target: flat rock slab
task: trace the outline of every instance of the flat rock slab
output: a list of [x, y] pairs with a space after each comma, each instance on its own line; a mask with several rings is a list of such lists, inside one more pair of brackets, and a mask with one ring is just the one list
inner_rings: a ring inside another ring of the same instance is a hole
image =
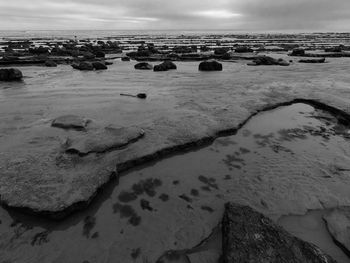
[[330, 263], [337, 262], [329, 256], [323, 253], [319, 248], [314, 245], [301, 240], [291, 235], [282, 228], [276, 225], [273, 221], [249, 207], [231, 203], [227, 203], [225, 207], [225, 211], [222, 223], [223, 243], [223, 263], [230, 263], [236, 262], [265, 263], [301, 262], [308, 263]]
[[91, 132], [81, 136], [71, 137], [67, 139], [66, 146], [66, 153], [76, 153], [80, 155], [86, 155], [90, 153], [103, 153], [120, 148], [126, 146], [130, 143], [137, 140], [143, 136], [144, 136], [144, 132], [142, 129], [135, 127], [115, 127], [111, 125], [93, 132]]
[[54, 127], [65, 129], [72, 129], [81, 130], [85, 129], [87, 125], [90, 121], [87, 119], [86, 118], [74, 115], [63, 115], [65, 116], [61, 116], [53, 120], [52, 125]]
[[350, 208], [348, 207], [344, 207], [342, 208], [338, 208], [333, 210], [330, 214], [326, 215], [323, 217], [327, 224], [327, 227], [335, 242], [347, 255], [350, 255]]

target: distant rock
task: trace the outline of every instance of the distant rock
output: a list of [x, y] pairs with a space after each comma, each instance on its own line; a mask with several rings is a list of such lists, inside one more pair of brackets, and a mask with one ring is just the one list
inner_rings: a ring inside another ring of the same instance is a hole
[[108, 69], [106, 65], [102, 62], [93, 62], [92, 64], [94, 69], [97, 70], [104, 70]]
[[48, 67], [57, 67], [57, 63], [56, 62], [51, 60], [47, 60], [46, 62], [45, 60], [45, 66]]
[[322, 58], [318, 59], [305, 59], [299, 60], [299, 63], [325, 63], [325, 58]]
[[153, 70], [156, 71], [164, 71], [173, 70], [177, 69], [177, 67], [173, 62], [169, 61], [164, 61], [164, 62], [158, 65], [154, 66]]
[[337, 208], [333, 210], [330, 214], [326, 215], [323, 217], [327, 225], [327, 227], [335, 242], [349, 257], [350, 255], [350, 208], [348, 207], [344, 207], [342, 208]]
[[337, 263], [334, 259], [322, 252], [319, 248], [312, 244], [301, 240], [293, 236], [277, 225], [273, 221], [249, 207], [231, 203], [225, 205], [225, 211], [222, 223], [223, 245], [223, 263], [243, 262], [256, 263], [302, 263]]
[[92, 64], [93, 63], [87, 62], [81, 62], [78, 64], [76, 63], [72, 64], [72, 67], [75, 69], [89, 71], [93, 70], [94, 68]]
[[0, 81], [18, 81], [22, 79], [23, 77], [23, 75], [21, 71], [15, 68], [9, 68], [11, 69], [4, 68], [6, 69], [0, 69]]
[[247, 64], [247, 65], [252, 66], [269, 65], [267, 66], [274, 65], [285, 66], [289, 66], [290, 64], [286, 61], [280, 58], [281, 59], [277, 59], [267, 56], [259, 56], [254, 59], [253, 62]]
[[292, 50], [291, 56], [304, 56], [305, 54], [305, 50], [300, 48], [296, 48]]
[[204, 61], [199, 64], [199, 71], [222, 71], [223, 69], [223, 65], [215, 60], [207, 60], [209, 61]]
[[78, 116], [74, 115], [64, 115], [54, 119], [51, 126], [54, 127], [60, 128], [67, 129], [84, 130], [89, 122], [89, 120], [83, 117]]
[[136, 64], [134, 67], [135, 69], [140, 70], [152, 70], [153, 68], [154, 67], [150, 64], [145, 62], [143, 62]]

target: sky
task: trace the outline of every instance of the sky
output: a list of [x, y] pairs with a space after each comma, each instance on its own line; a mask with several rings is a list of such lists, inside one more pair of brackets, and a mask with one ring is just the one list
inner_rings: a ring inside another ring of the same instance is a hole
[[208, 30], [261, 31], [333, 31], [343, 32], [350, 31], [350, 0], [0, 0], [0, 30], [85, 30], [89, 29], [100, 30]]

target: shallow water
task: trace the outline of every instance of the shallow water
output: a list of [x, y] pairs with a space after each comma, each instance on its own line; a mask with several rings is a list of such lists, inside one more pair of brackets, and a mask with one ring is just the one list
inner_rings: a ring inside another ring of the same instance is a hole
[[[82, 262], [86, 259], [90, 262], [155, 262], [165, 251], [188, 249], [193, 248], [206, 238], [221, 219], [225, 202], [231, 201], [249, 205], [274, 219], [278, 219], [282, 215], [306, 213], [308, 209], [320, 209], [338, 206], [337, 200], [350, 198], [348, 187], [350, 180], [348, 175], [349, 165], [348, 128], [339, 124], [333, 115], [305, 104], [298, 103], [259, 114], [251, 119], [247, 124], [234, 135], [219, 138], [211, 145], [156, 162], [123, 174], [121, 178], [108, 186], [104, 190], [87, 210], [77, 213], [60, 223], [23, 215], [13, 211], [0, 210], [0, 249], [4, 255], [4, 260], [36, 262]], [[330, 243], [320, 241], [319, 246], [339, 259], [344, 258], [338, 250], [327, 249]], [[211, 258], [219, 257], [217, 248], [202, 253], [209, 253]], [[192, 261], [198, 260], [198, 255], [191, 255]]]

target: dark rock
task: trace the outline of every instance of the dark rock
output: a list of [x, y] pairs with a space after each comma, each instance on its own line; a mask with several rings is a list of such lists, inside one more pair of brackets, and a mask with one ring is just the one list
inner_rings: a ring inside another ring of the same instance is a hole
[[199, 64], [199, 70], [202, 71], [222, 71], [223, 69], [223, 68], [222, 64], [214, 60], [207, 60], [209, 61], [204, 61]]
[[100, 62], [93, 62], [92, 64], [94, 69], [97, 70], [104, 70], [108, 69], [106, 65], [104, 63]]
[[154, 71], [164, 71], [173, 70], [177, 69], [177, 67], [173, 62], [169, 61], [164, 61], [164, 62], [158, 65], [154, 66]]
[[130, 61], [131, 60], [130, 57], [129, 57], [125, 56], [127, 57], [122, 57], [121, 60], [124, 61]]
[[350, 208], [348, 207], [344, 207], [342, 208], [338, 208], [334, 209], [331, 213], [326, 215], [323, 217], [327, 225], [328, 230], [333, 238], [333, 239], [338, 246], [349, 256], [350, 256], [350, 230], [349, 232], [350, 226]]
[[280, 58], [281, 59], [275, 59], [271, 57], [267, 56], [261, 56], [256, 58], [255, 58], [252, 63], [248, 63], [249, 66], [269, 65], [274, 65], [287, 66], [291, 65], [288, 62]]
[[325, 58], [320, 58], [322, 59], [305, 59], [299, 60], [299, 63], [325, 63]]
[[322, 252], [319, 248], [312, 244], [301, 240], [291, 235], [282, 228], [274, 223], [273, 221], [249, 207], [231, 203], [225, 205], [225, 211], [222, 223], [223, 245], [223, 263], [241, 262], [258, 263], [297, 263], [301, 262], [306, 263], [337, 263], [331, 257]]
[[297, 49], [293, 49], [291, 55], [292, 56], [304, 56], [305, 54], [305, 50], [300, 48], [295, 48]]
[[154, 67], [150, 64], [145, 62], [143, 62], [136, 64], [134, 67], [135, 69], [140, 70], [152, 70], [153, 68]]
[[90, 120], [87, 119], [79, 116], [71, 115], [64, 115], [54, 119], [51, 126], [54, 127], [66, 129], [72, 129], [81, 130], [85, 129]]
[[72, 66], [74, 69], [83, 70], [90, 71], [94, 69], [93, 65], [91, 64], [93, 63], [87, 62], [81, 62], [78, 64], [76, 63], [72, 64]]
[[45, 60], [45, 66], [48, 67], [57, 67], [57, 66], [56, 62], [51, 60], [47, 60], [46, 62]]
[[248, 53], [253, 52], [253, 49], [250, 48], [246, 46], [243, 46], [235, 48], [235, 52], [238, 53]]
[[0, 69], [0, 81], [18, 81], [22, 79], [23, 77], [23, 75], [21, 71], [15, 68], [11, 68], [9, 69]]

